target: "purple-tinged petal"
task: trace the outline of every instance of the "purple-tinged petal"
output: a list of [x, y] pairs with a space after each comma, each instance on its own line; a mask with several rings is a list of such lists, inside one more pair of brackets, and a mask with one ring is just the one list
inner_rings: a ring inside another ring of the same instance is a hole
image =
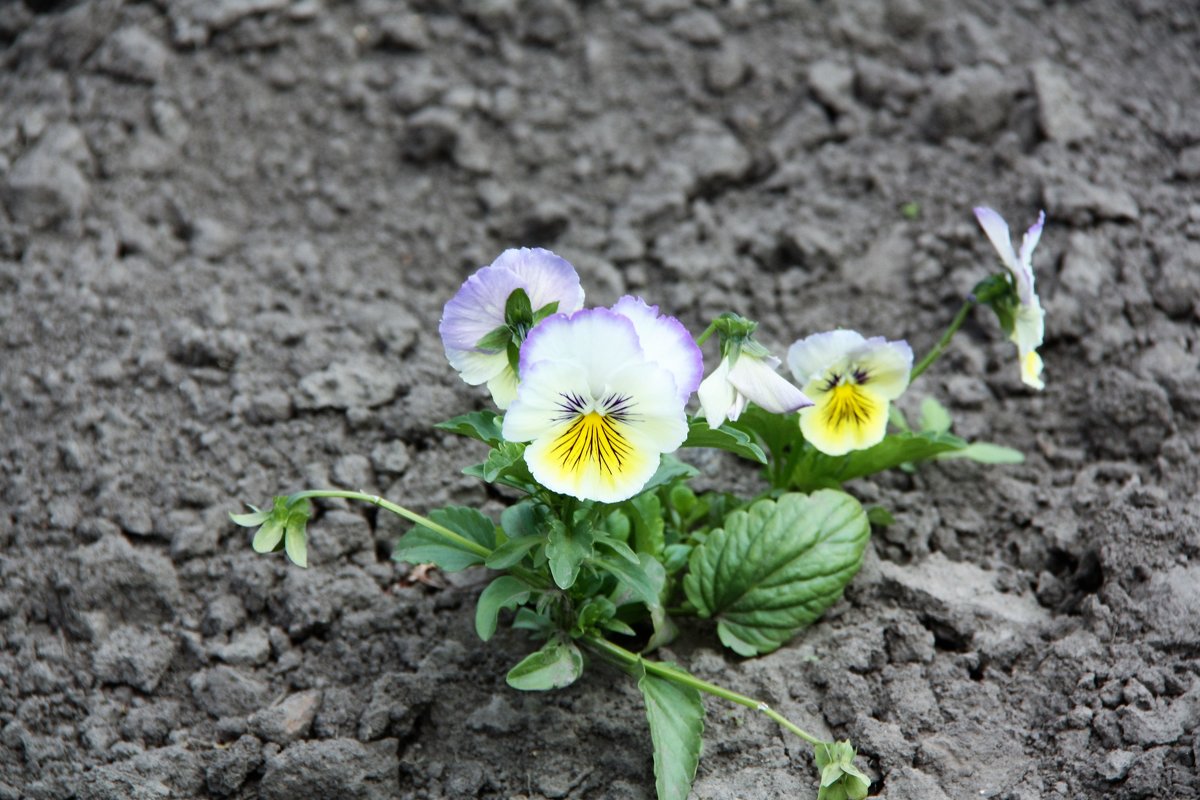
[[1002, 217], [992, 209], [987, 207], [978, 207], [973, 210], [976, 218], [998, 254], [1005, 267], [1015, 272], [1019, 263], [1013, 249], [1008, 225]]
[[779, 360], [772, 357], [768, 360], [747, 356], [743, 353], [729, 371], [728, 381], [742, 395], [760, 407], [772, 413], [787, 414], [814, 403], [790, 382], [776, 372], [775, 367], [779, 364]]
[[466, 280], [451, 300], [445, 304], [439, 330], [446, 350], [473, 350], [481, 339], [496, 328], [505, 324], [505, 306], [510, 293], [518, 288], [522, 288], [519, 276], [512, 271], [494, 266], [488, 266], [480, 269]]
[[641, 298], [626, 295], [611, 308], [616, 313], [626, 317], [633, 323], [646, 357], [672, 373], [681, 398], [685, 400], [699, 387], [703, 374], [703, 355], [689, 331], [674, 317], [659, 314], [659, 307], [646, 304]]
[[491, 266], [507, 270], [517, 276], [519, 284], [529, 295], [532, 307], [535, 311], [552, 302], [559, 302], [557, 312], [569, 314], [582, 308], [584, 301], [584, 293], [576, 270], [569, 262], [550, 251], [540, 248], [515, 248], [504, 251]]

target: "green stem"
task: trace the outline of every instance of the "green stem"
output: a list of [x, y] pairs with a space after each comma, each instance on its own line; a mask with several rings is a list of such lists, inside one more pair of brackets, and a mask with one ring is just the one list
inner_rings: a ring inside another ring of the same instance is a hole
[[596, 652], [628, 667], [640, 667], [648, 673], [729, 701], [763, 713], [778, 724], [814, 746], [829, 743], [806, 732], [763, 702], [697, 678], [687, 672], [643, 657], [595, 635], [588, 635], [580, 639], [584, 644]]
[[700, 346], [716, 331], [716, 323], [714, 322], [709, 325], [695, 340], [697, 345]]
[[965, 322], [970, 312], [979, 302], [975, 296], [971, 295], [966, 299], [949, 326], [935, 345], [913, 368], [910, 374], [910, 382], [914, 380], [938, 359], [944, 352], [955, 334]]
[[[424, 516], [379, 496], [356, 491], [338, 490], [307, 490], [292, 495], [292, 499], [341, 498], [365, 502], [380, 507], [427, 529], [486, 560], [492, 555], [493, 551]], [[510, 567], [507, 571], [535, 587], [544, 589], [550, 587], [543, 577], [519, 566]]]

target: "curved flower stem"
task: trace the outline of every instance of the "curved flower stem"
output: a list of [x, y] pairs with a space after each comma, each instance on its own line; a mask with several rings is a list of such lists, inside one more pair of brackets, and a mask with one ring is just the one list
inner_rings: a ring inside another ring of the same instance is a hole
[[714, 322], [707, 327], [695, 340], [697, 346], [701, 346], [716, 330], [716, 323]]
[[[337, 498], [356, 500], [375, 505], [425, 528], [486, 560], [493, 551], [424, 516], [378, 496], [359, 491], [336, 490], [306, 490], [290, 496], [294, 499]], [[505, 570], [536, 588], [547, 588], [550, 586], [543, 577], [518, 566], [513, 566]]]
[[831, 744], [805, 731], [763, 702], [697, 678], [686, 671], [647, 659], [597, 636], [587, 635], [579, 641], [594, 651], [625, 666], [642, 668], [648, 673], [761, 712], [781, 726], [812, 745]]
[[944, 353], [953, 337], [965, 322], [969, 313], [979, 302], [975, 295], [971, 294], [966, 299], [949, 326], [935, 345], [913, 368], [910, 374], [910, 382], [914, 380], [940, 357]]

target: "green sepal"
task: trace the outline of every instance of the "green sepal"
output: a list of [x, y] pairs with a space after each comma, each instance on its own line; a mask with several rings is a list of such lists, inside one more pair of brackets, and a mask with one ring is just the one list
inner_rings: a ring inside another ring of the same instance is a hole
[[506, 681], [511, 687], [524, 691], [542, 691], [563, 688], [571, 684], [580, 677], [583, 671], [583, 657], [578, 647], [573, 643], [557, 637], [547, 642], [542, 648], [526, 657], [507, 672]]
[[513, 334], [511, 329], [505, 324], [493, 329], [483, 337], [477, 341], [475, 347], [480, 350], [496, 353], [505, 350], [512, 340]]
[[720, 449], [734, 454], [742, 458], [764, 465], [768, 463], [766, 455], [760, 446], [744, 431], [725, 425], [713, 430], [704, 420], [694, 419], [689, 422], [689, 432], [681, 447], [699, 447]]
[[559, 301], [552, 301], [534, 312], [532, 319], [532, 325], [535, 326], [547, 317], [557, 313], [559, 306]]
[[647, 673], [643, 668], [638, 684], [643, 696], [653, 744], [653, 755], [658, 800], [688, 800], [701, 753], [705, 711], [699, 691], [690, 686], [686, 686]]
[[[443, 570], [449, 572], [459, 571], [473, 565], [483, 563], [484, 559], [481, 555], [458, 544], [425, 527], [417, 525], [401, 538], [395, 547], [392, 559], [412, 564], [433, 563]], [[496, 530], [493, 521], [474, 508], [452, 506], [430, 512], [428, 516], [434, 522], [490, 550], [494, 550], [496, 546]]]
[[229, 515], [234, 524], [245, 527], [261, 526], [252, 539], [252, 548], [258, 553], [267, 553], [285, 550], [289, 559], [303, 568], [307, 566], [306, 525], [311, 516], [311, 506], [307, 498], [294, 495], [274, 497], [271, 509], [266, 511], [250, 506], [254, 511], [250, 514]]
[[270, 511], [263, 511], [251, 505], [252, 513], [247, 513], [239, 514], [229, 513], [230, 520], [235, 524], [242, 527], [256, 527], [261, 525], [272, 516]]
[[857, 500], [841, 491], [824, 490], [808, 495], [788, 493], [775, 500], [760, 500], [746, 509], [733, 511], [726, 517], [723, 528], [716, 529], [692, 553], [683, 583], [686, 595], [701, 617], [717, 619], [719, 639], [740, 655], [753, 656], [775, 650], [839, 599], [846, 585], [859, 570], [869, 534], [868, 518]]
[[834, 743], [826, 742], [814, 745], [814, 761], [821, 773], [818, 800], [863, 800], [868, 796], [871, 779], [854, 765], [856, 751], [847, 740]]
[[530, 299], [525, 290], [521, 288], [517, 288], [510, 293], [506, 301], [505, 310], [505, 324], [514, 330], [523, 325], [527, 330], [533, 323], [533, 311]]
[[285, 525], [284, 542], [284, 549], [289, 559], [298, 566], [302, 568], [307, 568], [307, 556], [306, 527], [309, 517], [309, 511], [305, 508], [291, 512]]
[[476, 631], [481, 640], [488, 641], [494, 635], [498, 622], [499, 612], [503, 609], [511, 610], [528, 601], [533, 588], [516, 577], [505, 575], [497, 578], [488, 585], [481, 594], [477, 603], [475, 621]]
[[279, 550], [282, 545], [285, 529], [284, 523], [272, 518], [266, 521], [255, 534], [252, 543], [252, 548], [261, 555]]
[[484, 410], [457, 416], [434, 425], [436, 429], [450, 432], [486, 443], [493, 447], [497, 446], [503, 441], [502, 432], [503, 416], [492, 411]]

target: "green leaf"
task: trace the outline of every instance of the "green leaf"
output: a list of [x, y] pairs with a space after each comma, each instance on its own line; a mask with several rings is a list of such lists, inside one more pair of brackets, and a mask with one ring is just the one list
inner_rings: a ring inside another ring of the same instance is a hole
[[530, 586], [516, 577], [506, 575], [497, 578], [488, 585], [481, 594], [477, 603], [475, 623], [477, 633], [483, 641], [488, 641], [496, 631], [499, 612], [503, 609], [512, 610], [529, 599], [532, 590]]
[[656, 493], [643, 493], [630, 499], [627, 504], [633, 524], [633, 544], [635, 550], [657, 556], [661, 555], [665, 546], [665, 523], [662, 513], [661, 503]]
[[495, 412], [484, 410], [458, 416], [434, 425], [436, 429], [450, 432], [484, 442], [494, 447], [500, 444], [503, 440], [501, 432], [503, 417]]
[[704, 447], [725, 450], [746, 459], [765, 465], [767, 461], [765, 453], [745, 431], [724, 425], [715, 430], [710, 429], [706, 421], [695, 419], [690, 422], [688, 435], [681, 447]]
[[726, 516], [723, 528], [712, 531], [704, 543], [693, 551], [683, 585], [687, 596], [700, 616], [716, 618], [720, 640], [741, 655], [750, 656], [773, 651], [818, 617], [841, 596], [845, 586], [858, 571], [870, 531], [866, 515], [856, 499], [840, 491], [824, 490], [808, 495], [788, 493], [775, 500], [762, 500]]
[[[640, 560], [631, 563], [623, 559], [599, 557], [591, 561], [598, 568], [613, 575], [621, 584], [621, 589], [616, 592], [617, 597], [628, 594], [650, 607], [660, 605], [659, 593], [662, 587], [662, 581], [656, 582], [647, 571]], [[654, 561], [649, 556], [643, 556], [648, 561]]]
[[480, 479], [488, 483], [500, 482], [520, 488], [528, 490], [536, 484], [525, 463], [523, 457], [526, 446], [524, 443], [501, 442], [490, 451], [485, 462], [465, 468], [463, 473]]
[[789, 481], [793, 488], [804, 490], [819, 488], [838, 488], [843, 482], [907, 464], [931, 459], [942, 454], [962, 449], [968, 445], [966, 441], [949, 433], [913, 432], [902, 432], [886, 436], [882, 442], [868, 449], [855, 451], [842, 456], [827, 456], [806, 443], [807, 452], [798, 464]]
[[[417, 525], [396, 544], [393, 559], [412, 564], [433, 563], [446, 572], [458, 571], [473, 565], [483, 563], [483, 556], [456, 543], [427, 528]], [[474, 508], [454, 506], [436, 510], [428, 515], [431, 520], [490, 550], [495, 550], [496, 532], [493, 521]]]
[[505, 323], [512, 328], [523, 326], [527, 328], [533, 325], [533, 312], [530, 299], [524, 289], [518, 288], [510, 293], [507, 299], [505, 309]]
[[948, 410], [933, 396], [927, 396], [921, 401], [919, 423], [922, 431], [936, 433], [947, 433], [952, 425], [952, 419]]
[[507, 674], [506, 681], [513, 688], [524, 691], [543, 691], [561, 688], [569, 685], [579, 678], [583, 670], [583, 659], [582, 654], [576, 645], [560, 638], [555, 638], [545, 644], [542, 648], [528, 656], [512, 668]]
[[985, 464], [1019, 464], [1024, 462], [1025, 456], [1021, 451], [992, 443], [982, 442], [973, 442], [958, 450], [941, 454], [937, 458], [941, 460], [964, 458]]
[[873, 505], [866, 509], [868, 519], [871, 525], [877, 527], [886, 527], [895, 523], [895, 518], [888, 508], [878, 505]]
[[705, 712], [699, 692], [695, 689], [644, 672], [638, 684], [644, 698], [653, 745], [657, 795], [659, 800], [687, 800], [700, 758]]
[[639, 563], [637, 554], [626, 544], [622, 541], [603, 533], [594, 533], [594, 543], [602, 546], [629, 562], [635, 564]]
[[605, 597], [597, 596], [586, 601], [579, 611], [573, 631], [577, 635], [583, 635], [592, 629], [605, 623], [613, 618], [616, 612], [616, 606]]
[[485, 561], [486, 566], [495, 570], [505, 570], [521, 562], [528, 552], [546, 541], [546, 537], [542, 535], [532, 535], [519, 537], [508, 541], [496, 548], [490, 556]]
[[644, 494], [664, 485], [680, 479], [689, 479], [699, 474], [699, 470], [669, 454], [663, 454], [659, 466], [648, 482], [642, 488], [640, 494]]
[[475, 347], [480, 350], [492, 351], [493, 353], [504, 351], [512, 340], [513, 332], [507, 325], [502, 325], [493, 329], [476, 343]]
[[593, 554], [593, 532], [590, 525], [585, 522], [581, 524], [568, 526], [558, 519], [551, 519], [549, 527], [549, 533], [546, 548], [546, 553], [555, 583], [562, 589], [568, 589], [574, 584], [583, 562]]

